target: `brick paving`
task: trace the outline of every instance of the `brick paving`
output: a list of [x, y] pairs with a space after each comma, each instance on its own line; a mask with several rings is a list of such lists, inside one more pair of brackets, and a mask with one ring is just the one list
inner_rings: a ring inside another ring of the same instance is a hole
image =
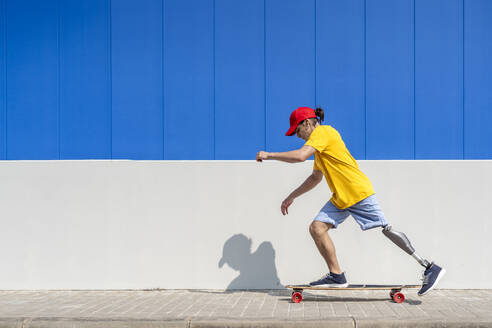
[[290, 290], [238, 291], [195, 290], [150, 290], [148, 291], [0, 291], [0, 327], [87, 327], [110, 326], [115, 327], [146, 326], [164, 327], [261, 326], [278, 327], [291, 325], [320, 327], [329, 325], [354, 327], [367, 325], [386, 326], [402, 325], [415, 326], [492, 326], [492, 290], [435, 290], [425, 297], [418, 297], [415, 290], [405, 290], [406, 301], [400, 305], [391, 301], [387, 291], [374, 290], [348, 291], [303, 291], [304, 301], [298, 304], [290, 302]]

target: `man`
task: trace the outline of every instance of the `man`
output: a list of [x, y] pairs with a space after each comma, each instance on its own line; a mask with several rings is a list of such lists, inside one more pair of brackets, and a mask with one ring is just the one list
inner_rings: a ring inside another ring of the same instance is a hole
[[445, 273], [444, 269], [418, 256], [407, 238], [403, 233], [392, 230], [388, 224], [380, 207], [375, 197], [371, 182], [359, 168], [356, 162], [347, 149], [340, 135], [332, 126], [320, 125], [324, 118], [324, 111], [320, 108], [312, 109], [308, 107], [300, 107], [293, 111], [290, 117], [290, 128], [285, 135], [290, 136], [295, 134], [306, 142], [300, 149], [291, 151], [278, 153], [261, 151], [257, 153], [256, 158], [259, 162], [272, 159], [291, 163], [302, 162], [315, 155], [313, 173], [281, 203], [281, 211], [283, 215], [288, 214], [288, 209], [295, 199], [313, 188], [321, 181], [324, 176], [333, 194], [331, 198], [314, 219], [309, 228], [312, 237], [320, 253], [326, 262], [330, 272], [318, 280], [311, 282], [311, 286], [344, 287], [348, 285], [344, 273], [339, 266], [334, 245], [328, 233], [329, 229], [335, 228], [351, 214], [363, 230], [379, 227], [383, 227], [383, 232], [388, 238], [413, 257], [425, 268], [422, 288], [418, 292], [418, 296], [423, 296], [433, 289]]

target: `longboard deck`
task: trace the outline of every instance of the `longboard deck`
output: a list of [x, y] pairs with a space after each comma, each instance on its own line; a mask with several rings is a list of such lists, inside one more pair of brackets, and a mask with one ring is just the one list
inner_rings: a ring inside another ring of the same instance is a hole
[[319, 287], [307, 285], [288, 285], [284, 287], [296, 290], [356, 290], [366, 289], [375, 290], [393, 290], [393, 289], [397, 290], [415, 288], [421, 288], [421, 285], [396, 285], [398, 284], [390, 285], [380, 285], [358, 284], [352, 284], [345, 287]]

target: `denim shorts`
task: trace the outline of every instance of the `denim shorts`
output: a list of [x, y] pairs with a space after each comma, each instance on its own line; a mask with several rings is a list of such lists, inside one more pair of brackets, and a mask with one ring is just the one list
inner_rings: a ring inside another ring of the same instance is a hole
[[330, 200], [326, 203], [314, 220], [332, 224], [334, 229], [340, 224], [350, 215], [353, 217], [360, 226], [362, 230], [366, 230], [377, 227], [383, 227], [388, 224], [374, 194], [345, 209], [338, 209]]

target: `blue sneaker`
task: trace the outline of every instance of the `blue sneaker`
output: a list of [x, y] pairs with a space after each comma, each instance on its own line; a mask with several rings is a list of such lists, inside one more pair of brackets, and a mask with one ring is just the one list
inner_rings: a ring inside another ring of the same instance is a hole
[[424, 296], [434, 288], [442, 277], [443, 277], [446, 272], [446, 270], [433, 263], [425, 270], [425, 271], [423, 275], [423, 284], [421, 289], [419, 290], [418, 295], [420, 296]]
[[321, 287], [339, 287], [341, 288], [349, 286], [345, 277], [344, 273], [338, 274], [332, 273], [330, 272], [317, 281], [314, 281], [309, 284], [310, 286]]

